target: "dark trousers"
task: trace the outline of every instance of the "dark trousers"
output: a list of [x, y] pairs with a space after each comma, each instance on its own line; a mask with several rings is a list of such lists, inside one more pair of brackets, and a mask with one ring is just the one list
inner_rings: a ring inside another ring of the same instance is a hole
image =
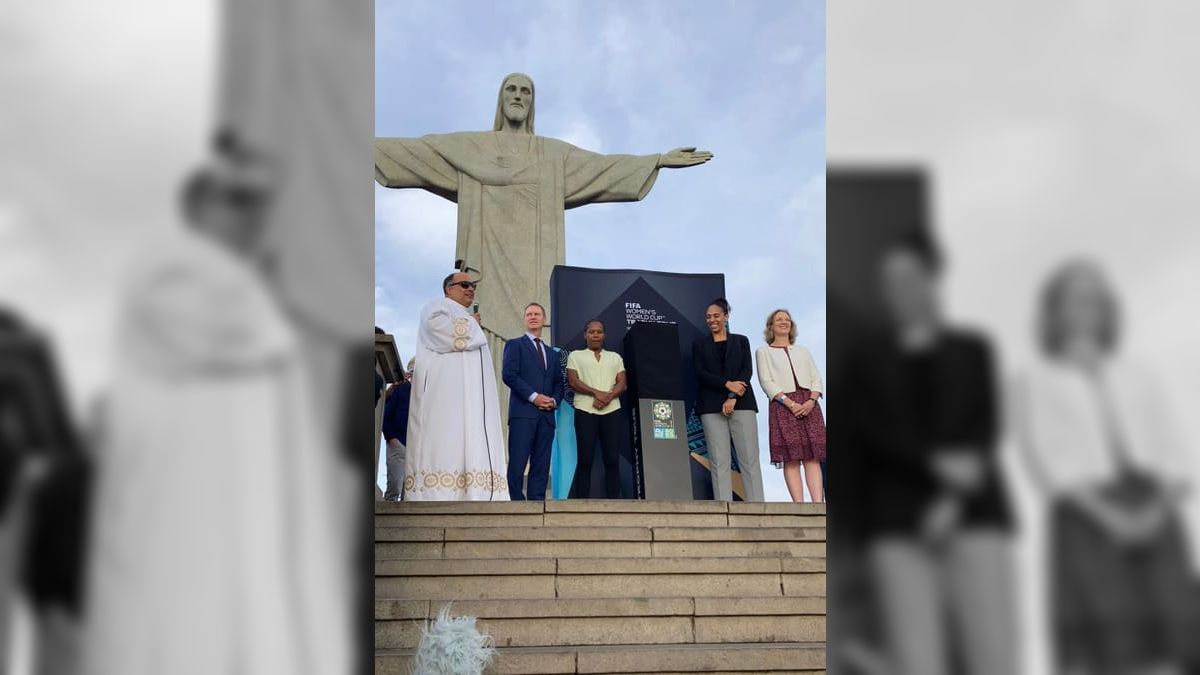
[[[540, 415], [535, 418], [509, 418], [509, 458], [507, 476], [511, 501], [536, 500], [544, 500], [549, 476], [552, 444], [555, 436], [555, 426], [550, 415]], [[529, 466], [527, 497], [522, 490], [526, 465]]]
[[1062, 501], [1055, 506], [1052, 519], [1054, 608], [1059, 656], [1063, 669], [1084, 666], [1093, 674], [1124, 673], [1131, 668], [1164, 662], [1200, 667], [1200, 654], [1194, 638], [1200, 631], [1200, 591], [1188, 567], [1183, 529], [1174, 514], [1157, 538], [1139, 545], [1122, 545], [1070, 502]]
[[578, 498], [589, 498], [596, 440], [600, 441], [605, 472], [605, 487], [606, 497], [610, 499], [621, 499], [619, 463], [619, 445], [623, 427], [620, 410], [603, 416], [576, 410], [575, 425], [577, 442], [578, 460], [573, 483], [573, 497]]

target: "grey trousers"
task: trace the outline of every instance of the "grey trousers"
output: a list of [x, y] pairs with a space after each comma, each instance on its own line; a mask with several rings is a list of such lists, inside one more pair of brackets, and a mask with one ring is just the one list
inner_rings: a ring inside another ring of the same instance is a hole
[[390, 439], [387, 445], [386, 468], [386, 490], [383, 498], [388, 501], [398, 501], [402, 500], [406, 454], [406, 447], [396, 439]]
[[[885, 672], [896, 675], [947, 675], [962, 672], [978, 675], [996, 675], [1021, 671], [1017, 650], [1018, 610], [1015, 604], [1015, 563], [1008, 536], [998, 532], [969, 530], [955, 534], [939, 548], [933, 548], [913, 538], [890, 536], [878, 538], [867, 549], [889, 650], [890, 667]], [[952, 668], [946, 655], [957, 650], [963, 659], [962, 668]]]
[[736, 411], [728, 418], [721, 413], [705, 414], [700, 416], [706, 440], [715, 501], [733, 501], [731, 468], [731, 440], [739, 465], [745, 491], [745, 501], [764, 501], [764, 491], [759, 459], [759, 446], [755, 411]]

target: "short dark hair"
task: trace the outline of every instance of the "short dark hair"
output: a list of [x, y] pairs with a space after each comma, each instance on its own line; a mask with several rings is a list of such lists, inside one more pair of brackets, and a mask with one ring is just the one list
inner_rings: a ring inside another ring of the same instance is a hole
[[455, 271], [446, 276], [443, 281], [442, 284], [443, 293], [445, 293], [452, 284], [454, 276], [460, 273], [459, 271]]
[[545, 307], [539, 303], [535, 301], [536, 302], [531, 302], [526, 305], [524, 309], [527, 312], [529, 308], [535, 306], [542, 310], [544, 317], [547, 313]]
[[219, 167], [209, 165], [194, 170], [185, 181], [180, 193], [180, 198], [183, 214], [189, 222], [193, 221], [206, 201], [215, 198], [222, 198], [237, 208], [258, 207], [268, 204], [271, 198], [270, 192], [263, 187], [254, 185], [222, 171]]
[[709, 303], [709, 306], [717, 306], [724, 314], [728, 315], [731, 311], [731, 307], [728, 302], [724, 297], [717, 297]]
[[943, 271], [944, 259], [938, 247], [927, 232], [923, 229], [915, 229], [910, 232], [891, 242], [883, 248], [883, 256], [899, 252], [911, 254], [929, 271], [937, 275]]
[[586, 321], [584, 329], [586, 333], [591, 324], [595, 323], [600, 324], [602, 329], [606, 330], [606, 327], [603, 321], [597, 318], [593, 318]]

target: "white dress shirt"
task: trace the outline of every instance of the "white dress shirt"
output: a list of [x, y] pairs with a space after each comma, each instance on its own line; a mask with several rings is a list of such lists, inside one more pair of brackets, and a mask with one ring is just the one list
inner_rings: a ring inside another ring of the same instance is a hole
[[[544, 367], [548, 368], [548, 356], [547, 352], [549, 348], [543, 339], [541, 342], [540, 349], [538, 343], [539, 337], [528, 331], [525, 336], [532, 344], [535, 350], [541, 352]], [[533, 403], [540, 394], [540, 393], [536, 391], [529, 396], [528, 401]]]

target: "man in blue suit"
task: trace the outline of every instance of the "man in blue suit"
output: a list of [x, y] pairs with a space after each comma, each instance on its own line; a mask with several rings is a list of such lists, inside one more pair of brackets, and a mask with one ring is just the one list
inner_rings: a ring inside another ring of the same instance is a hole
[[[525, 308], [524, 319], [527, 331], [524, 335], [506, 342], [503, 355], [502, 379], [510, 389], [509, 416], [509, 457], [507, 475], [511, 501], [544, 500], [549, 474], [552, 445], [555, 433], [555, 411], [563, 396], [563, 383], [558, 374], [558, 363], [555, 352], [542, 341], [542, 329], [545, 322], [545, 310], [539, 303], [531, 303]], [[523, 490], [525, 469], [528, 464], [529, 470], [527, 497]]]

